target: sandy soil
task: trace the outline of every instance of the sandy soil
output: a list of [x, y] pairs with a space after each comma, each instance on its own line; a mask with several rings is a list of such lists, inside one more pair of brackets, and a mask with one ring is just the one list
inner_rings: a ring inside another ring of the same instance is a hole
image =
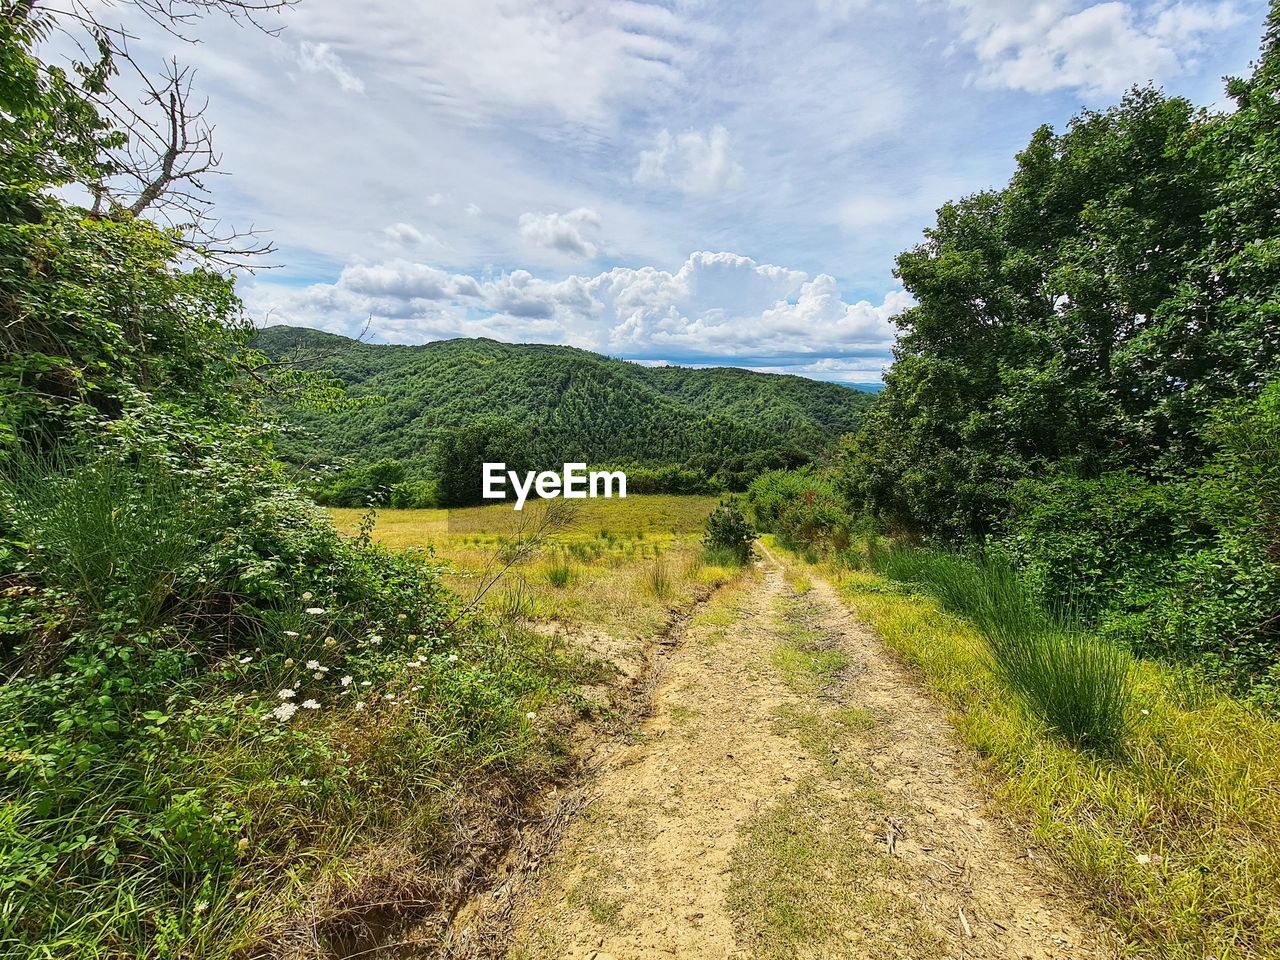
[[653, 690], [653, 711], [633, 742], [608, 745], [597, 754], [598, 771], [557, 825], [553, 846], [534, 855], [535, 881], [524, 893], [509, 891], [514, 932], [508, 955], [514, 958], [565, 958], [892, 957], [1041, 958], [1110, 956], [1109, 940], [984, 797], [972, 755], [956, 741], [942, 708], [928, 698], [867, 628], [853, 620], [830, 586], [806, 573], [800, 591], [789, 585], [781, 560], [766, 553], [751, 581], [726, 591], [688, 625], [680, 645], [670, 650]]

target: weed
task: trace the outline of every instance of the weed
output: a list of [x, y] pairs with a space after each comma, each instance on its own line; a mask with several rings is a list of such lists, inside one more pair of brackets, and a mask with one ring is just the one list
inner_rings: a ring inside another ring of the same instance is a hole
[[550, 585], [556, 588], [562, 589], [568, 586], [577, 579], [577, 572], [573, 566], [561, 558], [552, 563], [545, 571], [545, 576]]

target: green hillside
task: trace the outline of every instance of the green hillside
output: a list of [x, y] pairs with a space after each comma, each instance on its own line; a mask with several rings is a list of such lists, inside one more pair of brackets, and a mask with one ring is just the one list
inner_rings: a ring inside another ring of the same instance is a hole
[[485, 339], [462, 339], [412, 346], [370, 344], [305, 328], [273, 326], [259, 333], [257, 347], [275, 358], [304, 356], [303, 367], [328, 371], [345, 383], [351, 397], [378, 396], [376, 403], [331, 413], [289, 411], [288, 418], [300, 430], [283, 452], [295, 462], [364, 463], [393, 458], [418, 471], [432, 471], [438, 443], [447, 432], [493, 416], [509, 419], [527, 436], [530, 465], [548, 466], [571, 462], [683, 467], [715, 478], [724, 486], [737, 486], [765, 468], [808, 461], [838, 436], [856, 429], [873, 396], [835, 384], [733, 369], [650, 368], [565, 346], [505, 344]]

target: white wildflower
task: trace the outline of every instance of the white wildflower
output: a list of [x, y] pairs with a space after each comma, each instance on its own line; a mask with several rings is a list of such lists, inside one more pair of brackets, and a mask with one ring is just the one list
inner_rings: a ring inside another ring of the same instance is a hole
[[372, 682], [367, 680], [361, 682], [361, 686], [366, 687], [372, 686]]
[[334, 637], [329, 636], [325, 638], [324, 643], [325, 646], [330, 647], [336, 645], [336, 641]]
[[341, 678], [340, 682], [343, 687], [348, 687], [353, 682], [353, 678], [349, 675], [347, 675]]
[[285, 702], [276, 707], [271, 713], [278, 721], [286, 721], [292, 718], [297, 711], [298, 707], [292, 703]]
[[279, 698], [283, 700], [293, 699], [296, 695], [296, 691], [294, 689], [287, 688], [279, 690], [278, 694]]
[[306, 614], [315, 616], [322, 615], [326, 612], [324, 608], [318, 607], [309, 607], [305, 609]]
[[284, 665], [286, 668], [294, 666], [295, 661], [291, 657], [284, 660]]
[[209, 908], [209, 902], [206, 900], [201, 900], [196, 903], [193, 908], [193, 913], [197, 915], [203, 914]]
[[451, 653], [448, 658], [448, 663], [456, 663], [459, 659], [457, 654]]
[[354, 710], [361, 711], [365, 709], [366, 705], [364, 701], [360, 701], [355, 704]]
[[324, 678], [325, 674], [319, 671], [317, 671], [312, 674], [313, 678], [319, 680]]
[[320, 669], [320, 663], [316, 660], [313, 659], [306, 662], [306, 669], [308, 670], [315, 671]]
[[252, 656], [246, 655], [246, 656], [239, 658], [239, 663], [243, 665], [252, 662]]
[[383, 639], [381, 635], [375, 635], [377, 634], [369, 636], [369, 643], [373, 645], [377, 645], [381, 643]]
[[284, 635], [291, 638], [295, 638], [299, 636], [299, 632], [290, 630], [285, 630]]
[[320, 708], [319, 702], [313, 699], [307, 699], [300, 704], [302, 708], [310, 710], [316, 710]]
[[312, 782], [308, 779], [303, 778], [299, 782], [300, 787], [308, 787]]
[[421, 685], [414, 685], [411, 689], [411, 691], [415, 692], [423, 690], [425, 688]]
[[306, 591], [301, 595], [301, 599], [305, 602], [313, 599], [313, 595], [311, 591]]
[[526, 718], [531, 721], [536, 720], [537, 714], [531, 711], [526, 714]]

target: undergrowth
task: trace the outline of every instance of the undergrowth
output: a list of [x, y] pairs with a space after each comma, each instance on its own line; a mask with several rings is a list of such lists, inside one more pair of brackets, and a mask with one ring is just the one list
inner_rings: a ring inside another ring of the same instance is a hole
[[948, 706], [958, 731], [989, 762], [993, 789], [1013, 814], [1025, 819], [1038, 842], [1097, 908], [1113, 920], [1135, 956], [1176, 960], [1260, 960], [1280, 954], [1280, 803], [1280, 724], [1256, 710], [1195, 681], [1189, 673], [1139, 659], [1129, 670], [1129, 695], [1140, 722], [1133, 726], [1121, 757], [1073, 748], [1009, 697], [1004, 676], [989, 652], [989, 642], [971, 620], [948, 610], [965, 591], [935, 600], [904, 592], [876, 574], [831, 563], [826, 568], [855, 614], [870, 624]]
[[0, 650], [3, 654], [0, 721], [6, 733], [0, 784], [0, 957], [190, 958], [321, 954], [348, 928], [373, 917], [394, 926], [438, 907], [457, 891], [449, 872], [466, 852], [500, 840], [511, 810], [560, 763], [546, 710], [573, 681], [578, 664], [547, 639], [520, 629], [498, 630], [462, 613], [427, 554], [390, 552], [365, 540], [340, 537], [323, 514], [276, 481], [268, 461], [237, 453], [237, 440], [210, 424], [187, 425], [152, 413], [103, 425], [92, 447], [56, 463], [10, 460], [0, 488]]
[[1104, 754], [1122, 751], [1134, 719], [1132, 700], [1132, 658], [1128, 653], [1081, 630], [1069, 616], [1052, 616], [1041, 607], [1010, 566], [998, 561], [974, 561], [945, 551], [895, 546], [870, 549], [870, 564], [884, 576], [935, 596], [945, 609], [970, 619], [987, 638], [993, 668], [1033, 715], [1069, 742]]

